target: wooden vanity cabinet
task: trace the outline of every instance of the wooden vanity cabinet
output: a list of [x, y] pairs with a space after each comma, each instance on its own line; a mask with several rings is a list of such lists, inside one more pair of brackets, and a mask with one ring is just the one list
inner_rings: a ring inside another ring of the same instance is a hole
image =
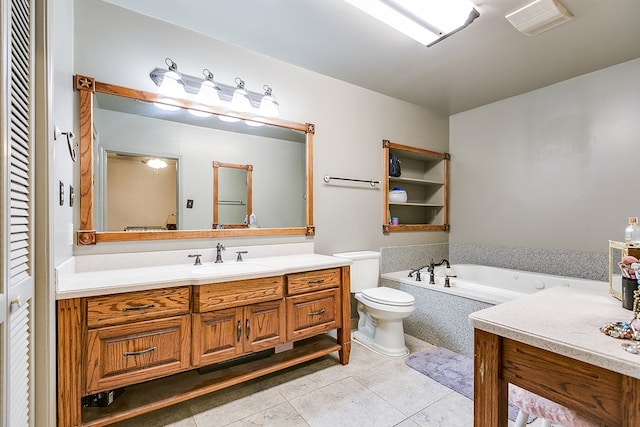
[[[270, 277], [97, 296], [57, 300], [58, 342], [58, 426], [104, 426], [265, 375], [336, 352], [341, 364], [348, 364], [350, 352], [350, 301], [349, 266]], [[126, 391], [108, 407], [82, 407], [82, 397], [126, 387]], [[243, 357], [263, 350], [272, 349], [289, 342], [293, 344], [260, 358]], [[337, 339], [323, 333], [335, 329]], [[230, 364], [218, 363], [233, 360]]]
[[201, 366], [234, 358], [242, 355], [275, 347], [285, 342], [285, 314], [283, 283], [283, 277], [273, 277], [262, 279], [256, 279], [198, 286], [194, 291], [193, 338], [193, 366]]
[[190, 287], [180, 287], [179, 288], [144, 291], [88, 298], [86, 299], [87, 329], [85, 352], [85, 394], [91, 394], [124, 386], [186, 370], [190, 367]]
[[336, 268], [309, 272], [299, 273], [287, 275], [287, 341], [294, 341], [298, 340], [341, 327], [340, 304], [340, 294], [339, 289], [341, 282], [341, 268]]

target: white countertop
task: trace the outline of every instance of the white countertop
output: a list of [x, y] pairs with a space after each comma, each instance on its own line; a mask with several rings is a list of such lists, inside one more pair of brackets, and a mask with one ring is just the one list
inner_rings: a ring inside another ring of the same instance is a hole
[[629, 340], [615, 339], [600, 332], [599, 328], [607, 323], [632, 320], [634, 313], [621, 307], [621, 302], [608, 295], [604, 289], [602, 293], [593, 293], [566, 287], [555, 287], [486, 309], [472, 313], [469, 317], [470, 324], [475, 328], [601, 367], [619, 373], [640, 379], [640, 354], [631, 354], [620, 347], [623, 342], [638, 342]]
[[[189, 263], [129, 268], [118, 268], [96, 271], [77, 272], [73, 271], [57, 274], [56, 299], [65, 299], [171, 287], [187, 285], [198, 285], [281, 275], [311, 270], [340, 267], [350, 265], [351, 261], [347, 259], [317, 254], [303, 254], [258, 258], [251, 258], [243, 262], [225, 261], [222, 265], [204, 261], [201, 266], [195, 266], [191, 259]], [[209, 272], [203, 275], [204, 268]]]

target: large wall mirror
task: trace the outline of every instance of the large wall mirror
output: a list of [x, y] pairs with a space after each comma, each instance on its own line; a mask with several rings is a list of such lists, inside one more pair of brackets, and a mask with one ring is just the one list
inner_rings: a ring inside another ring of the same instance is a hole
[[[204, 107], [185, 99], [173, 99], [151, 93], [100, 82], [85, 76], [76, 76], [76, 85], [80, 98], [80, 220], [77, 244], [87, 245], [104, 242], [173, 239], [284, 235], [314, 235], [312, 184], [312, 145], [314, 125], [278, 119], [265, 119], [227, 110], [223, 107]], [[254, 213], [259, 221], [254, 227], [245, 226], [244, 219]], [[214, 161], [223, 168], [212, 167]]]

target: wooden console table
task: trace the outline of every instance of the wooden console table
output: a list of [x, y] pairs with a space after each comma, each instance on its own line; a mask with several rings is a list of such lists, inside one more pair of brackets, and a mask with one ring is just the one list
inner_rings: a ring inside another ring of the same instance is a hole
[[475, 331], [474, 390], [474, 427], [507, 427], [508, 383], [512, 383], [574, 410], [604, 426], [640, 426], [640, 354], [631, 354], [621, 347], [622, 340], [612, 338], [599, 331], [599, 327], [611, 322], [632, 320], [632, 312], [622, 308], [620, 302], [606, 294], [607, 289], [603, 288], [602, 294], [595, 294], [564, 287], [550, 289], [471, 314], [469, 319]]

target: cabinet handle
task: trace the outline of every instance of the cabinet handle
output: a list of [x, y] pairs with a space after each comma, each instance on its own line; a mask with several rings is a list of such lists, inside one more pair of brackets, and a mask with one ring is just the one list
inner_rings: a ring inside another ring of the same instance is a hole
[[246, 319], [246, 339], [249, 340], [250, 338], [250, 323], [249, 319]]
[[241, 342], [240, 341], [242, 337], [242, 327], [241, 322], [242, 321], [238, 320], [237, 325], [237, 342]]
[[140, 351], [134, 352], [125, 352], [122, 354], [126, 357], [133, 356], [137, 356], [152, 352], [158, 349], [157, 348], [156, 346], [155, 346], [148, 349]]
[[124, 306], [123, 311], [136, 311], [143, 310], [156, 307], [155, 306], [155, 304], [148, 304], [148, 305], [133, 307], [125, 307]]
[[316, 279], [318, 280], [314, 280], [308, 281], [308, 284], [319, 284], [324, 282], [324, 279]]
[[318, 316], [323, 314], [324, 312], [325, 314], [325, 309], [321, 309], [321, 310], [314, 312], [312, 312], [308, 313], [308, 316]]

